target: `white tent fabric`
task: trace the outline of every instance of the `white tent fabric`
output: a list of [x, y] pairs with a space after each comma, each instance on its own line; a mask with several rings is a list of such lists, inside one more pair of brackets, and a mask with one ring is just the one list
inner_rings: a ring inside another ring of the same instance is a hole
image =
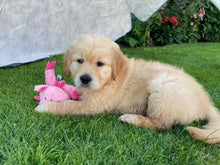
[[71, 41], [75, 39], [80, 35], [84, 33], [98, 33], [111, 38], [111, 39], [115, 40], [124, 35], [131, 29], [131, 12], [135, 14], [140, 20], [145, 21], [168, 0], [17, 0], [0, 0], [0, 67], [10, 65], [29, 62], [48, 57], [55, 54], [64, 53], [67, 49]]
[[211, 1], [220, 11], [220, 0], [211, 0]]

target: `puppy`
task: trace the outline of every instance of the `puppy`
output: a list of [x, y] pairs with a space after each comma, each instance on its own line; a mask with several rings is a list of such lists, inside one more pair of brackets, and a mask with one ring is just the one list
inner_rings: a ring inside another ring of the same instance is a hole
[[65, 74], [72, 77], [75, 82], [76, 87], [81, 91], [81, 100], [77, 101], [71, 100], [63, 102], [51, 102], [42, 104], [36, 107], [35, 111], [42, 112], [47, 112], [59, 115], [71, 114], [76, 115], [81, 115], [105, 113], [119, 113], [124, 115], [120, 116], [120, 120], [124, 122], [131, 123], [139, 127], [144, 127], [155, 130], [161, 130], [170, 129], [173, 125], [178, 124], [186, 125], [196, 120], [207, 120], [209, 123], [202, 129], [191, 127], [186, 128], [193, 137], [200, 140], [206, 140], [206, 142], [211, 144], [220, 142], [220, 114], [217, 108], [215, 108], [208, 95], [203, 88], [194, 78], [187, 74], [182, 70], [169, 65], [156, 62], [147, 62], [143, 60], [128, 59], [121, 51], [118, 45], [108, 38], [95, 34], [83, 35], [71, 45], [65, 55], [64, 60]]

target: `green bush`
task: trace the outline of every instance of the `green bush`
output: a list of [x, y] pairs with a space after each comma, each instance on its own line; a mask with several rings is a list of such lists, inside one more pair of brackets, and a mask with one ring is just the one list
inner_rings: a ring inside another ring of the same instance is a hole
[[132, 47], [135, 47], [149, 45], [153, 44], [152, 38], [151, 38], [150, 34], [151, 30], [150, 28], [154, 21], [154, 17], [146, 22], [142, 22], [137, 19], [133, 14], [132, 17], [132, 29], [128, 34], [121, 38], [117, 41], [118, 43]]
[[151, 34], [155, 44], [160, 45], [164, 45], [174, 43], [184, 43], [195, 42], [201, 38], [199, 32], [199, 24], [205, 20], [203, 18], [205, 14], [204, 4], [203, 1], [189, 1], [191, 2], [184, 0], [179, 1], [177, 0], [172, 0], [168, 2], [167, 6], [166, 6], [158, 13], [161, 18], [160, 22], [162, 23], [158, 26], [153, 24], [151, 27]]
[[206, 15], [204, 18], [204, 24], [203, 22], [200, 26], [201, 36], [202, 41], [217, 42], [219, 42], [220, 40], [220, 11], [211, 3], [206, 3], [205, 7]]
[[128, 34], [117, 41], [118, 43], [133, 47], [151, 45], [165, 45], [175, 43], [189, 43], [201, 41], [220, 41], [220, 22], [219, 11], [210, 1], [200, 0], [201, 1], [195, 0], [191, 1], [187, 0], [169, 0], [166, 5], [151, 17], [148, 21], [144, 22], [139, 21], [135, 16], [132, 16], [132, 30]]

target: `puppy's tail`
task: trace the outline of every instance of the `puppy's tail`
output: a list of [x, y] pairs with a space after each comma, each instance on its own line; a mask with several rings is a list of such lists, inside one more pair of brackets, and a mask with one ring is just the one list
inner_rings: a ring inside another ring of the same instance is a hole
[[220, 143], [220, 113], [217, 108], [213, 107], [211, 107], [210, 111], [207, 117], [208, 122], [209, 123], [202, 128], [204, 129], [201, 129], [194, 127], [189, 126], [185, 129], [188, 130], [192, 137], [199, 140], [203, 140], [207, 143], [209, 144]]

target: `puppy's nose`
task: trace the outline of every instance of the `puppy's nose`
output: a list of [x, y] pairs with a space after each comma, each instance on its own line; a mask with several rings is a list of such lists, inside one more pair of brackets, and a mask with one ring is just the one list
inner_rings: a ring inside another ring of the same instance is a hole
[[89, 75], [82, 75], [80, 78], [81, 82], [84, 84], [88, 84], [92, 79]]

